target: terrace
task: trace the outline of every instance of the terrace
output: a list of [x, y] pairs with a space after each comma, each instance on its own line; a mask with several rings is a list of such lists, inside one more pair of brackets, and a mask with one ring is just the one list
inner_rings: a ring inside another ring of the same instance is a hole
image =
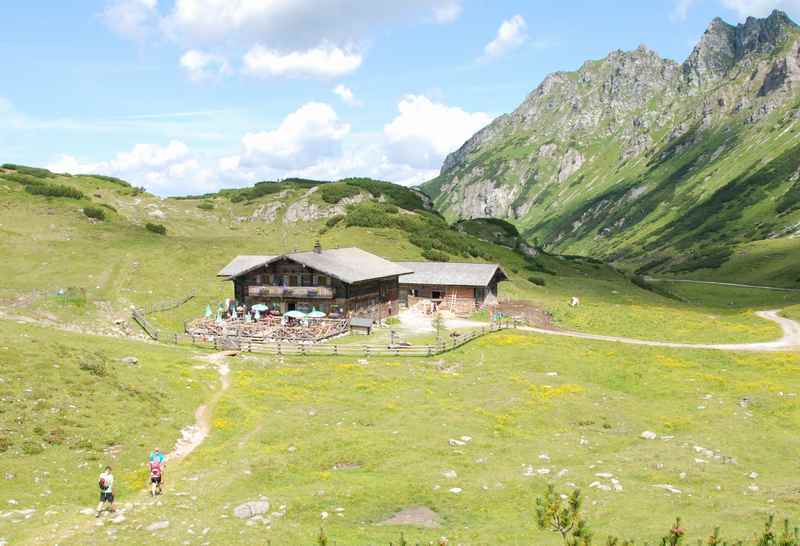
[[324, 299], [330, 299], [334, 298], [335, 293], [333, 288], [325, 286], [289, 286], [267, 285], [251, 285], [247, 287], [247, 295], [250, 297], [280, 297], [301, 298]]

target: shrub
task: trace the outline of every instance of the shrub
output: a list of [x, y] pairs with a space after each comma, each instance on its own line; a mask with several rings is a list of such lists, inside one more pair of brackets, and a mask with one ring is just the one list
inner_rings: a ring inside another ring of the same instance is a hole
[[62, 445], [65, 440], [65, 434], [63, 429], [58, 428], [50, 431], [44, 439], [48, 444], [53, 445]]
[[59, 184], [43, 184], [39, 185], [27, 185], [25, 189], [29, 194], [40, 195], [51, 197], [59, 197], [75, 199], [80, 199], [84, 198], [84, 194], [80, 191], [72, 187]]
[[121, 186], [126, 187], [132, 187], [129, 183], [121, 179], [115, 177], [103, 175], [91, 174], [78, 175], [83, 176], [90, 177], [101, 180]]
[[338, 223], [344, 219], [344, 215], [336, 215], [332, 217], [331, 217], [326, 221], [326, 225], [328, 228], [332, 228], [336, 226]]
[[84, 215], [90, 218], [102, 221], [106, 219], [105, 212], [101, 208], [93, 207], [84, 207], [83, 210]]
[[0, 177], [4, 179], [18, 183], [25, 186], [30, 185], [42, 185], [46, 183], [38, 178], [24, 174], [15, 173], [0, 173]]
[[535, 276], [531, 276], [527, 278], [530, 282], [538, 286], [542, 286], [542, 287], [546, 285], [546, 282], [544, 278]]
[[198, 209], [207, 210], [212, 210], [216, 207], [213, 203], [209, 202], [206, 201], [199, 204], [197, 206]]
[[425, 249], [422, 253], [423, 257], [430, 261], [441, 262], [449, 262], [450, 259], [447, 253], [434, 249]]
[[166, 235], [167, 230], [165, 226], [161, 224], [147, 223], [144, 227], [149, 231], [161, 235]]
[[0, 436], [0, 453], [6, 452], [11, 446], [12, 444], [10, 439], [4, 436]]
[[37, 442], [30, 440], [28, 440], [22, 443], [22, 450], [25, 455], [36, 455], [42, 453], [44, 450], [42, 446]]
[[56, 175], [50, 171], [46, 169], [6, 163], [2, 165], [2, 169], [13, 170], [19, 173], [39, 178], [46, 178], [53, 177]]
[[423, 199], [418, 193], [411, 189], [388, 182], [364, 178], [347, 178], [339, 181], [340, 182], [363, 189], [371, 193], [376, 198], [383, 196], [391, 203], [408, 210], [425, 210]]
[[319, 192], [323, 201], [330, 204], [335, 204], [343, 199], [356, 196], [361, 193], [358, 187], [342, 183], [332, 183], [321, 186]]
[[106, 364], [106, 360], [102, 355], [89, 353], [79, 357], [79, 368], [92, 374], [99, 377], [105, 377], [108, 373]]
[[101, 203], [100, 206], [112, 211], [116, 213], [117, 211], [117, 209], [111, 205], [105, 203]]

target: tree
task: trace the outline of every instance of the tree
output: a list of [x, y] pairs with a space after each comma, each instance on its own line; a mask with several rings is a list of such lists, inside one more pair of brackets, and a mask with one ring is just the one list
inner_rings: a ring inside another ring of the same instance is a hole
[[540, 529], [558, 532], [561, 536], [565, 546], [590, 546], [592, 538], [587, 523], [581, 516], [580, 511], [582, 503], [581, 493], [579, 489], [575, 489], [568, 497], [558, 494], [553, 485], [549, 483], [545, 496], [536, 498], [536, 508], [537, 524]]

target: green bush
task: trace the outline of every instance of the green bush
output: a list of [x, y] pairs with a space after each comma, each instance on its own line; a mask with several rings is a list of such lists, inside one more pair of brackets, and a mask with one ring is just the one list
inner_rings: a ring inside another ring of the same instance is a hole
[[32, 440], [28, 440], [22, 443], [22, 450], [25, 455], [36, 455], [42, 453], [44, 450], [42, 446], [37, 442]]
[[145, 228], [149, 231], [161, 235], [166, 235], [167, 230], [166, 227], [160, 224], [150, 223], [146, 223]]
[[84, 371], [86, 371], [95, 376], [102, 377], [108, 375], [108, 371], [105, 358], [99, 354], [88, 353], [79, 357], [79, 368]]
[[84, 215], [90, 218], [102, 221], [106, 218], [105, 212], [101, 208], [93, 207], [84, 207], [83, 210]]
[[425, 210], [424, 202], [421, 196], [411, 189], [388, 182], [376, 180], [368, 178], [347, 178], [339, 181], [346, 184], [363, 189], [371, 193], [373, 197], [378, 198], [382, 196], [386, 198], [388, 202], [408, 210]]
[[121, 186], [126, 187], [131, 187], [130, 183], [118, 178], [110, 176], [93, 174], [84, 174], [78, 176], [83, 176], [90, 177], [101, 180]]
[[321, 186], [319, 190], [320, 195], [323, 201], [330, 204], [335, 204], [346, 198], [353, 197], [360, 194], [361, 190], [357, 187], [343, 183], [329, 183]]
[[111, 205], [105, 203], [101, 203], [100, 206], [112, 211], [116, 213], [117, 211], [117, 209]]
[[441, 251], [434, 249], [426, 249], [422, 251], [422, 256], [426, 259], [430, 261], [441, 262], [449, 262], [450, 258], [447, 254]]
[[43, 184], [39, 185], [28, 185], [25, 187], [25, 191], [31, 194], [52, 197], [56, 197], [76, 199], [80, 199], [84, 198], [84, 194], [80, 191], [72, 187], [59, 184]]
[[212, 210], [216, 207], [213, 203], [209, 202], [206, 201], [199, 204], [197, 206], [198, 209], [207, 210]]
[[18, 183], [25, 186], [32, 185], [43, 185], [47, 183], [38, 178], [34, 177], [30, 175], [17, 173], [0, 173], [0, 177], [4, 179]]
[[50, 171], [46, 169], [6, 163], [2, 165], [2, 169], [13, 170], [19, 173], [39, 178], [46, 178], [53, 177], [56, 175]]
[[331, 217], [326, 221], [326, 225], [329, 229], [334, 227], [345, 218], [344, 217], [343, 215], [334, 215], [336, 216]]
[[535, 276], [531, 276], [527, 278], [530, 282], [538, 286], [542, 286], [542, 287], [546, 285], [546, 282], [544, 278]]
[[0, 453], [4, 453], [5, 452], [11, 447], [12, 443], [10, 439], [4, 436], [0, 436]]

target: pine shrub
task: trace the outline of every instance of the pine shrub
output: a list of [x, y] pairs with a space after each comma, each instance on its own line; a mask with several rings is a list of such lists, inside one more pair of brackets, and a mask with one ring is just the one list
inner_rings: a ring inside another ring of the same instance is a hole
[[83, 199], [84, 195], [81, 191], [69, 186], [58, 184], [39, 184], [35, 185], [26, 185], [25, 191], [31, 194], [37, 195], [41, 195], [49, 197], [54, 197], [76, 199]]
[[84, 207], [83, 210], [84, 215], [90, 218], [102, 221], [106, 218], [105, 212], [101, 208], [95, 207]]
[[150, 223], [146, 223], [145, 228], [149, 231], [161, 235], [166, 235], [167, 231], [166, 227], [162, 224]]

